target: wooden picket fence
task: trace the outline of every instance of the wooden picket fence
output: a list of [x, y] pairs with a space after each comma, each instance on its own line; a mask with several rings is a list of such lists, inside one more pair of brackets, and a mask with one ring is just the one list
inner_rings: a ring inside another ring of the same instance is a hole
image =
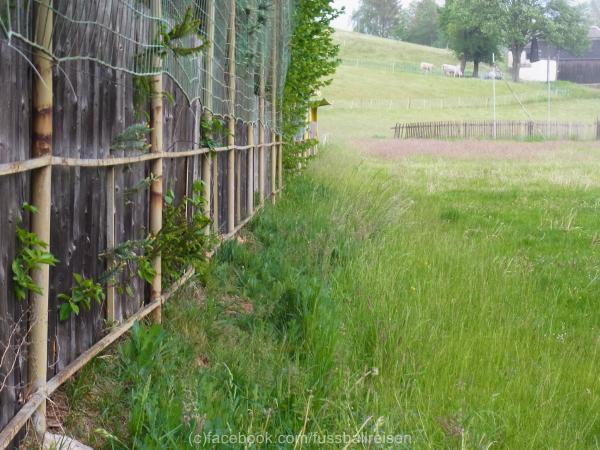
[[394, 129], [394, 138], [399, 139], [470, 139], [487, 138], [510, 139], [536, 138], [566, 140], [600, 140], [600, 119], [593, 123], [542, 121], [487, 121], [448, 121], [405, 123], [396, 123]]

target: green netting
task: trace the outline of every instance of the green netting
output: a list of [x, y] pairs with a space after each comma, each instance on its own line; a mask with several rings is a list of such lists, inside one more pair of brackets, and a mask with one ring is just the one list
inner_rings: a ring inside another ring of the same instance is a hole
[[[164, 72], [178, 84], [190, 101], [199, 100], [216, 115], [226, 116], [233, 112], [236, 118], [249, 122], [258, 120], [258, 100], [260, 76], [264, 74], [268, 101], [273, 89], [281, 96], [289, 61], [288, 43], [292, 28], [291, 17], [293, 0], [237, 0], [235, 29], [236, 45], [236, 101], [234, 107], [228, 104], [229, 93], [227, 84], [229, 71], [228, 38], [231, 28], [230, 0], [53, 0], [53, 22], [42, 25], [52, 27], [52, 49], [45, 48], [34, 40], [33, 9], [43, 2], [39, 0], [0, 0], [0, 37], [25, 58], [30, 58], [33, 48], [42, 49], [58, 66], [72, 60], [91, 60], [112, 68], [140, 76], [149, 76]], [[161, 30], [166, 32], [183, 23], [200, 24], [192, 32], [170, 43], [176, 51], [206, 45], [202, 51], [194, 54], [181, 54], [160, 44], [158, 37]], [[266, 125], [272, 126], [271, 103], [267, 101]], [[277, 68], [277, 79], [273, 81], [273, 63]], [[272, 54], [274, 38], [276, 43], [275, 59]], [[209, 38], [213, 29], [215, 37]]]

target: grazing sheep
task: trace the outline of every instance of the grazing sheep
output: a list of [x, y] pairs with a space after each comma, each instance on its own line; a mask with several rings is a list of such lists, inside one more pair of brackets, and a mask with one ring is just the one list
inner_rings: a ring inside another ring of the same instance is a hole
[[462, 77], [463, 75], [462, 71], [461, 71], [459, 66], [448, 64], [443, 64], [442, 67], [442, 73], [447, 76], [458, 77]]
[[430, 73], [434, 69], [434, 65], [430, 63], [422, 62], [420, 65], [420, 69], [425, 73]]

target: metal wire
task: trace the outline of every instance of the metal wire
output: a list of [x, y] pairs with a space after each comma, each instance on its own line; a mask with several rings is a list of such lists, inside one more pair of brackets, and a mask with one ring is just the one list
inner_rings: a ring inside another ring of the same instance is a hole
[[[0, 0], [0, 39], [6, 40], [10, 46], [26, 57], [35, 49], [41, 49], [59, 66], [66, 61], [90, 60], [111, 68], [139, 76], [151, 76], [162, 72], [171, 77], [184, 93], [190, 102], [197, 100], [208, 106], [214, 115], [223, 117], [229, 114], [227, 77], [229, 68], [227, 45], [230, 28], [230, 2], [223, 0], [162, 0], [160, 18], [151, 11], [150, 0], [54, 0], [53, 8], [52, 38], [52, 50], [35, 42], [32, 19], [34, 6], [41, 4], [42, 0]], [[288, 45], [292, 31], [292, 0], [236, 0], [235, 47], [236, 63], [236, 100], [233, 111], [236, 118], [248, 122], [258, 122], [258, 98], [260, 77], [264, 75], [268, 100], [273, 88], [281, 96], [289, 61]], [[189, 48], [206, 44], [204, 50], [196, 54], [179, 56], [161, 45], [159, 30], [170, 31], [190, 15], [201, 23], [198, 31], [177, 41], [178, 47]], [[272, 123], [270, 104], [267, 100], [265, 125], [279, 130], [279, 124]], [[214, 26], [214, 39], [208, 43], [208, 32], [211, 21]], [[276, 43], [276, 61], [271, 56], [274, 28]], [[277, 64], [277, 80], [272, 79], [272, 64]], [[155, 67], [156, 56], [162, 56], [162, 67]]]

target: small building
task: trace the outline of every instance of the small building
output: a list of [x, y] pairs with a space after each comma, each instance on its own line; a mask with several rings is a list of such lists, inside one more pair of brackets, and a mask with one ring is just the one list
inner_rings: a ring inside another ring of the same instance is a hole
[[[548, 59], [556, 61], [557, 69], [556, 79], [583, 84], [600, 84], [600, 28], [596, 26], [592, 26], [587, 34], [590, 41], [590, 47], [580, 55], [575, 55], [565, 50], [556, 48], [555, 46], [534, 39], [525, 49], [527, 60], [534, 64]], [[543, 79], [542, 81], [546, 80], [545, 75]]]

